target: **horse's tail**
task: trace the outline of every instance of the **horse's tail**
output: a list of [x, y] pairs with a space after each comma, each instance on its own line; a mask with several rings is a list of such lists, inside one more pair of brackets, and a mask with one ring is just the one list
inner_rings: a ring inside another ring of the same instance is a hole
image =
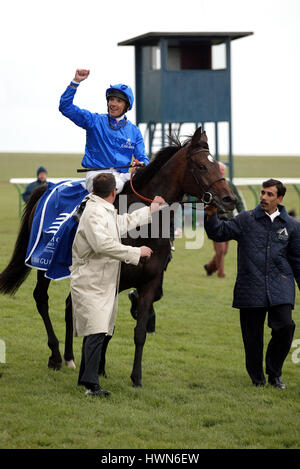
[[23, 282], [24, 282], [29, 274], [31, 269], [25, 265], [25, 258], [30, 235], [30, 221], [37, 202], [45, 191], [48, 186], [44, 185], [34, 190], [31, 196], [25, 205], [22, 216], [19, 233], [15, 245], [13, 254], [9, 263], [5, 269], [0, 274], [0, 293], [14, 295]]

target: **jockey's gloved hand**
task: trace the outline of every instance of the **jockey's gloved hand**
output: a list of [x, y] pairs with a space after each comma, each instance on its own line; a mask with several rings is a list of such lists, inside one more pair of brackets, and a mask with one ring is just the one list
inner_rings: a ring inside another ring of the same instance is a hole
[[145, 163], [135, 159], [136, 160], [133, 160], [132, 166], [135, 167], [135, 170], [139, 170], [141, 168], [145, 166]]

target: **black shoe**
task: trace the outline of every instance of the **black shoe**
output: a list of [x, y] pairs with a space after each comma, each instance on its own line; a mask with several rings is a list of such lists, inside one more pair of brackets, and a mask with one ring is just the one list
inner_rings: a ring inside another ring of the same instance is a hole
[[286, 389], [286, 385], [285, 384], [281, 378], [282, 377], [273, 377], [269, 376], [268, 379], [269, 384], [270, 384], [275, 387], [281, 389]]
[[263, 382], [253, 382], [253, 385], [257, 387], [264, 387], [265, 385], [265, 381], [261, 381]]
[[98, 396], [102, 396], [107, 397], [111, 394], [109, 391], [102, 389], [100, 385], [97, 384], [92, 386], [86, 390], [85, 395]]
[[130, 312], [132, 316], [136, 321], [138, 313], [137, 306], [138, 298], [138, 294], [136, 290], [131, 290], [128, 295], [129, 298], [131, 302], [131, 307]]

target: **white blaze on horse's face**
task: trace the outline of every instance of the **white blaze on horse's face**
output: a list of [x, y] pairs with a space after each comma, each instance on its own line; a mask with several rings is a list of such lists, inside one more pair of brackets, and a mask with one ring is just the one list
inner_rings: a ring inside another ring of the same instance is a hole
[[210, 162], [214, 163], [215, 160], [214, 159], [212, 155], [210, 154], [209, 153], [208, 157], [207, 157]]

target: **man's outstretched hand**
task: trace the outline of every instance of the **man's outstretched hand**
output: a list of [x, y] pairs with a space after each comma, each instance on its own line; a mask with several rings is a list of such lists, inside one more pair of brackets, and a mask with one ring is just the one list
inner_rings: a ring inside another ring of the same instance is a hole
[[167, 206], [166, 202], [165, 201], [162, 197], [158, 196], [155, 196], [150, 206], [150, 210], [152, 214], [153, 213]]
[[208, 204], [205, 208], [205, 210], [206, 214], [210, 217], [214, 215], [216, 212], [217, 214], [217, 208], [213, 206], [209, 205]]

